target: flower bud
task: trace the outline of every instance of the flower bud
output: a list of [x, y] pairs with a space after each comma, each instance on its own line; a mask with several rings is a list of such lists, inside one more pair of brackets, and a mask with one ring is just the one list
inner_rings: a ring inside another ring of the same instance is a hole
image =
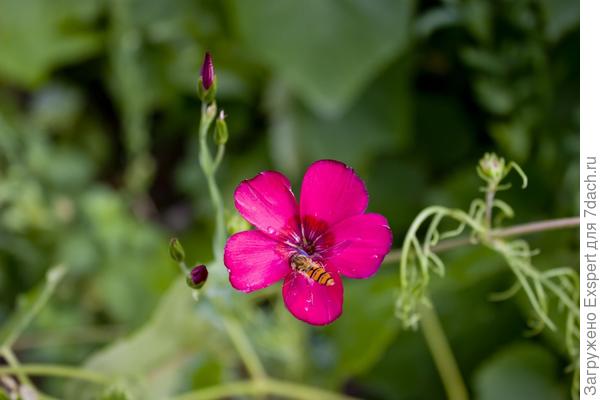
[[498, 156], [494, 153], [486, 153], [483, 158], [479, 162], [478, 171], [482, 178], [493, 181], [498, 182], [504, 177], [506, 164], [504, 159]]
[[186, 279], [188, 286], [194, 289], [199, 289], [204, 286], [204, 285], [207, 280], [208, 276], [208, 271], [206, 266], [202, 264], [199, 264], [192, 269], [188, 275], [187, 279]]
[[179, 263], [184, 261], [185, 257], [185, 253], [183, 247], [177, 238], [172, 238], [170, 241], [169, 246], [169, 250], [171, 258], [175, 261]]
[[214, 72], [214, 68], [211, 55], [207, 52], [204, 59], [200, 74], [198, 85], [198, 92], [201, 100], [207, 103], [211, 103], [214, 99], [216, 94], [216, 76]]
[[228, 138], [228, 129], [227, 125], [225, 121], [225, 114], [223, 110], [221, 110], [218, 117], [216, 121], [216, 125], [215, 134], [214, 140], [217, 145], [223, 145], [227, 142]]
[[201, 73], [202, 83], [203, 88], [206, 90], [210, 89], [214, 82], [214, 68], [211, 55], [207, 52], [205, 55], [204, 61], [202, 67]]

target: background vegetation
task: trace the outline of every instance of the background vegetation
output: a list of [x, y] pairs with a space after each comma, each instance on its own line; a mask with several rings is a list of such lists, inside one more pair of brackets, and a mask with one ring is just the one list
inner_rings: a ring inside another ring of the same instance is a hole
[[[68, 270], [47, 305], [12, 347], [21, 361], [79, 365], [117, 375], [135, 376], [146, 396], [158, 398], [247, 376], [230, 343], [207, 327], [219, 317], [193, 302], [168, 254], [168, 237], [179, 236], [191, 260], [210, 262], [213, 213], [197, 159], [197, 125], [200, 112], [195, 90], [203, 51], [212, 52], [219, 81], [219, 102], [228, 115], [230, 137], [226, 157], [218, 176], [229, 213], [233, 215], [232, 190], [239, 181], [271, 167], [288, 174], [297, 188], [305, 168], [314, 160], [331, 157], [348, 163], [366, 180], [370, 193], [370, 209], [388, 216], [398, 248], [417, 211], [432, 203], [466, 209], [480, 186], [474, 167], [484, 151], [494, 151], [521, 164], [531, 181], [527, 190], [513, 189], [500, 196], [515, 208], [516, 216], [509, 224], [578, 214], [579, 2], [556, 0], [501, 1], [239, 0], [0, 0], [0, 322], [4, 325], [18, 316], [18, 299], [42, 286], [49, 268], [61, 263]], [[405, 331], [393, 312], [398, 288], [398, 267], [387, 264], [373, 280], [347, 282], [344, 315], [331, 326], [314, 329], [286, 314], [279, 296], [251, 297], [261, 307], [242, 321], [270, 375], [373, 399], [443, 399], [444, 390], [420, 331]], [[564, 370], [570, 362], [560, 339], [547, 330], [532, 338], [525, 335], [531, 310], [524, 296], [504, 302], [489, 302], [489, 293], [507, 288], [513, 279], [503, 260], [486, 249], [467, 247], [445, 254], [447, 277], [433, 281], [432, 297], [470, 392], [477, 399], [568, 399], [571, 376]], [[538, 267], [576, 266], [578, 243], [574, 230], [533, 235], [531, 245], [543, 251], [534, 259]], [[63, 379], [39, 378], [33, 383], [58, 397], [80, 399], [96, 392]]]

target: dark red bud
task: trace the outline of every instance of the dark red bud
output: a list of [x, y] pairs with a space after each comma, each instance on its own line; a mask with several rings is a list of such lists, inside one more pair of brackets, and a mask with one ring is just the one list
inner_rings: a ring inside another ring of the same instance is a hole
[[187, 282], [189, 286], [195, 289], [199, 289], [204, 285], [207, 280], [208, 276], [208, 271], [206, 266], [202, 264], [196, 266], [191, 270], [187, 279]]
[[201, 72], [202, 83], [203, 89], [207, 90], [213, 85], [214, 81], [214, 69], [212, 59], [210, 53], [206, 52]]

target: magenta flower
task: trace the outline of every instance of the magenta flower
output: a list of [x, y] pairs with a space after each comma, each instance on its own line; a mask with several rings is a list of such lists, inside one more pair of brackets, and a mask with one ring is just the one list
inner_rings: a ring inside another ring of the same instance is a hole
[[288, 179], [280, 173], [272, 171], [263, 172], [239, 185], [234, 194], [235, 205], [241, 215], [258, 229], [237, 233], [229, 238], [225, 247], [224, 262], [229, 271], [229, 278], [233, 287], [244, 292], [250, 292], [264, 288], [284, 278], [282, 290], [284, 301], [288, 309], [296, 318], [314, 325], [325, 325], [337, 319], [342, 314], [343, 286], [340, 275], [357, 279], [367, 278], [376, 273], [392, 244], [392, 234], [385, 217], [378, 214], [365, 214], [368, 201], [368, 195], [365, 185], [352, 169], [339, 161], [323, 160], [311, 164], [304, 177], [298, 206]]

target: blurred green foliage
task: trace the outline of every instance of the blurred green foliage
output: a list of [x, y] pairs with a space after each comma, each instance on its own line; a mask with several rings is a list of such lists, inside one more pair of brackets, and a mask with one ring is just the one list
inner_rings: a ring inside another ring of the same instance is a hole
[[[233, 212], [231, 193], [238, 182], [270, 167], [286, 172], [297, 186], [307, 165], [318, 158], [336, 158], [353, 166], [366, 181], [371, 195], [370, 209], [388, 216], [398, 244], [419, 209], [434, 203], [465, 208], [479, 189], [474, 167], [483, 152], [492, 150], [519, 162], [530, 176], [530, 189], [505, 194], [518, 215], [514, 222], [574, 215], [578, 212], [579, 2], [548, 0], [342, 1], [240, 0], [0, 0], [0, 324], [10, 320], [20, 295], [38, 286], [51, 266], [64, 263], [69, 269], [62, 285], [34, 323], [14, 345], [21, 360], [78, 364], [102, 371], [135, 376], [137, 384], [127, 390], [156, 398], [245, 376], [227, 338], [214, 333], [220, 318], [194, 303], [168, 254], [168, 237], [179, 236], [191, 260], [211, 261], [212, 210], [196, 156], [199, 107], [194, 88], [203, 52], [212, 52], [219, 80], [219, 102], [228, 115], [230, 139], [219, 179], [229, 211]], [[270, 374], [372, 399], [442, 399], [443, 389], [420, 332], [403, 332], [393, 314], [397, 285], [396, 267], [384, 266], [373, 280], [347, 282], [345, 314], [325, 329], [308, 327], [288, 316], [277, 295], [255, 298], [239, 314]], [[569, 361], [561, 342], [547, 332], [524, 341], [529, 305], [523, 300], [489, 303], [488, 293], [507, 287], [511, 277], [500, 258], [482, 249], [462, 249], [447, 255], [448, 278], [435, 282], [433, 297], [471, 394], [480, 399], [566, 399], [570, 377], [563, 372]], [[536, 266], [575, 265], [577, 244], [574, 232], [535, 235], [531, 243], [542, 250]], [[34, 381], [61, 399], [97, 395], [91, 389], [52, 378]], [[124, 397], [117, 383], [105, 398]]]

